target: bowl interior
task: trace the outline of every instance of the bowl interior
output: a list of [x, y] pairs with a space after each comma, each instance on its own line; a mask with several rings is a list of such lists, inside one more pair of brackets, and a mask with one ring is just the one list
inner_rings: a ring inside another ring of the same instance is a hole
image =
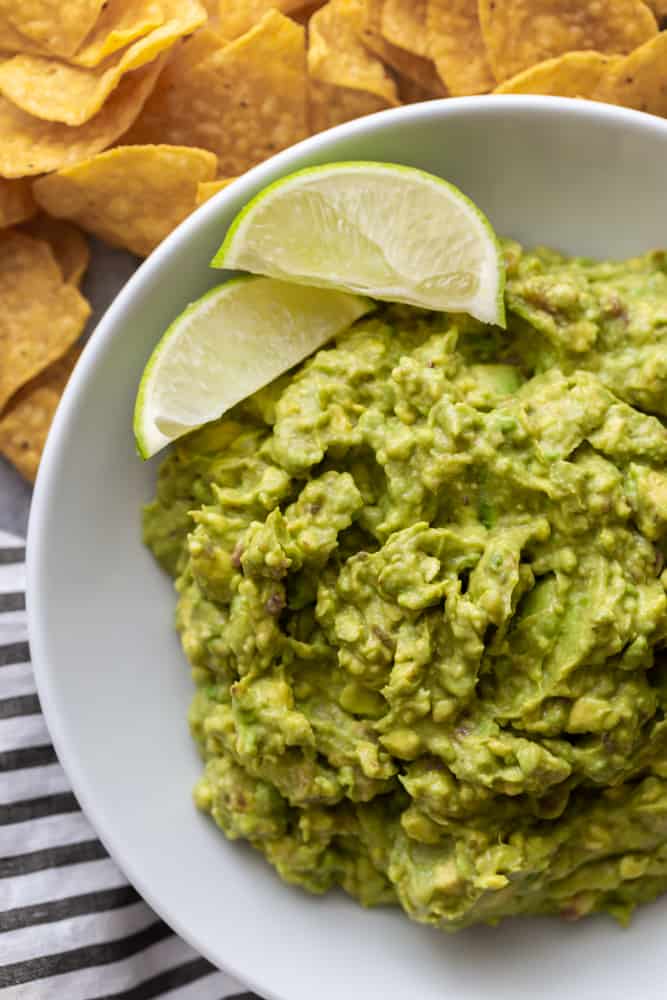
[[560, 1000], [566, 980], [569, 994], [578, 998], [659, 997], [665, 972], [662, 943], [667, 926], [667, 902], [642, 909], [627, 933], [603, 918], [573, 926], [545, 920], [509, 922], [498, 929], [479, 928], [451, 937], [414, 925], [394, 910], [365, 911], [339, 895], [316, 900], [282, 884], [257, 853], [230, 843], [191, 806], [190, 790], [201, 768], [184, 720], [192, 687], [173, 627], [174, 591], [140, 543], [140, 506], [152, 493], [157, 461], [142, 464], [134, 453], [131, 422], [136, 386], [147, 356], [172, 317], [221, 277], [207, 267], [237, 209], [264, 184], [297, 167], [339, 159], [378, 159], [415, 165], [445, 176], [478, 202], [501, 234], [582, 254], [619, 257], [667, 243], [667, 124], [640, 114], [579, 102], [513, 97], [451, 100], [386, 112], [309, 140], [255, 169], [189, 219], [142, 267], [105, 317], [85, 351], [56, 418], [37, 485], [29, 536], [29, 612], [33, 655], [42, 702], [57, 747], [82, 804], [123, 870], [166, 920], [202, 952], [268, 996], [281, 1000], [404, 999], [509, 1000]]

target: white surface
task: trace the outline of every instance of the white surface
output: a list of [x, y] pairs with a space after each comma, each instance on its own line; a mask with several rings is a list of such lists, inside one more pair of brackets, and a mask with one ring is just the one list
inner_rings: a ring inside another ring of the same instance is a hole
[[407, 1000], [563, 1000], [663, 999], [666, 968], [667, 904], [642, 908], [628, 932], [603, 918], [572, 925], [543, 920], [509, 922], [498, 929], [480, 928], [449, 937], [413, 924], [395, 910], [366, 911], [339, 895], [315, 900], [283, 885], [257, 854], [224, 838], [191, 804], [190, 789], [200, 767], [184, 721], [191, 685], [172, 625], [174, 601], [171, 585], [141, 546], [139, 507], [152, 493], [156, 464], [141, 465], [134, 453], [130, 421], [137, 382], [151, 349], [175, 313], [221, 278], [206, 267], [234, 214], [262, 185], [299, 166], [345, 158], [396, 160], [441, 173], [477, 201], [500, 233], [585, 254], [624, 255], [667, 243], [667, 122], [604, 106], [544, 98], [499, 97], [450, 100], [386, 112], [311, 139], [247, 174], [208, 203], [167, 240], [132, 279], [91, 339], [56, 417], [37, 487], [29, 534], [29, 613], [33, 654], [41, 698], [58, 751], [82, 804], [118, 863], [155, 909], [199, 950], [268, 996], [282, 1000]]

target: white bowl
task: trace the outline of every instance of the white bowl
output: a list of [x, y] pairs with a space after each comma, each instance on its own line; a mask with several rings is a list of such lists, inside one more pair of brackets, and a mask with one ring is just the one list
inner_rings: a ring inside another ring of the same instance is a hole
[[582, 254], [620, 256], [667, 245], [667, 121], [594, 103], [535, 97], [494, 97], [435, 102], [382, 113], [309, 139], [248, 173], [191, 217], [147, 260], [116, 300], [87, 346], [57, 414], [46, 449], [33, 503], [28, 549], [28, 598], [32, 652], [42, 704], [56, 747], [80, 801], [113, 857], [160, 915], [200, 951], [268, 997], [284, 1000], [407, 1000], [529, 1000], [662, 998], [667, 977], [667, 902], [640, 909], [627, 932], [602, 917], [571, 925], [544, 919], [509, 921], [497, 929], [477, 928], [451, 937], [411, 923], [396, 908], [366, 911], [340, 894], [316, 899], [284, 885], [257, 852], [230, 842], [191, 805], [191, 788], [201, 768], [184, 720], [192, 688], [172, 623], [175, 600], [171, 585], [140, 542], [140, 506], [152, 494], [157, 462], [142, 464], [134, 453], [131, 420], [137, 382], [149, 353], [172, 317], [221, 277], [207, 266], [233, 216], [255, 192], [279, 176], [305, 165], [344, 159], [378, 159], [415, 165], [446, 176], [480, 204], [500, 233]]

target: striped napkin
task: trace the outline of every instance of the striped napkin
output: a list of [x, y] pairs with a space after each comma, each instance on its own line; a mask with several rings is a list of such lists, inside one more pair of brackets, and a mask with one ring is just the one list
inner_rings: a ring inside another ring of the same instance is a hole
[[162, 922], [129, 884], [104, 849], [78, 805], [55, 754], [41, 711], [31, 668], [25, 614], [25, 549], [21, 540], [0, 531], [0, 996], [5, 1000], [145, 1000], [166, 995], [175, 1000], [260, 1000], [197, 954]]

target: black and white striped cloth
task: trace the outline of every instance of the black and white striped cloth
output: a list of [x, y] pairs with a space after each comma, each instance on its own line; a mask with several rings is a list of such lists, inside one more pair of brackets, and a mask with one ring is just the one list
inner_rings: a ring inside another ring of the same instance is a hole
[[31, 668], [26, 626], [24, 545], [21, 540], [0, 531], [0, 997], [4, 1000], [141, 1000], [167, 995], [174, 1000], [260, 1000], [197, 954], [162, 922], [127, 882], [98, 839], [78, 805], [55, 754], [41, 711]]

